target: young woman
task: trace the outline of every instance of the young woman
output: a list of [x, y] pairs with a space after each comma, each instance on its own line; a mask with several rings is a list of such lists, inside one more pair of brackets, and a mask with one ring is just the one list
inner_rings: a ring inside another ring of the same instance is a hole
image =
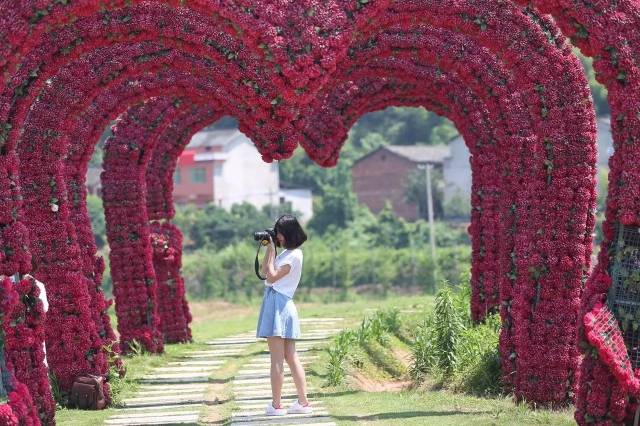
[[[270, 373], [272, 393], [272, 401], [266, 408], [266, 414], [275, 416], [289, 414], [310, 414], [312, 410], [308, 400], [305, 373], [296, 351], [295, 340], [300, 338], [300, 326], [297, 309], [292, 299], [301, 278], [303, 254], [299, 247], [306, 241], [307, 237], [294, 215], [283, 215], [277, 221], [274, 228], [277, 241], [270, 240], [262, 265], [262, 275], [266, 275], [264, 296], [257, 326], [257, 337], [267, 338], [271, 361]], [[298, 398], [286, 411], [281, 404], [281, 394], [284, 377], [283, 363], [286, 359], [297, 390]], [[275, 254], [275, 245], [286, 248], [276, 258]]]

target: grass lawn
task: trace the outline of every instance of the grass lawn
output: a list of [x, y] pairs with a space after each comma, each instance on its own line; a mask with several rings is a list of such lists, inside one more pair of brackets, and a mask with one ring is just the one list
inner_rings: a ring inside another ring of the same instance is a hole
[[[331, 414], [339, 425], [352, 425], [361, 424], [386, 426], [392, 424], [417, 425], [573, 425], [573, 409], [569, 408], [560, 411], [544, 410], [536, 410], [523, 404], [514, 404], [511, 397], [489, 397], [485, 398], [438, 389], [429, 388], [399, 391], [365, 392], [348, 385], [333, 387], [323, 387], [326, 383], [326, 369], [328, 358], [325, 352], [320, 352], [321, 360], [314, 364], [307, 377], [315, 389], [322, 389], [315, 396], [323, 401]], [[375, 380], [384, 380], [385, 374], [371, 366], [370, 362], [365, 362], [364, 371]]]
[[[542, 424], [565, 425], [574, 424], [572, 409], [560, 411], [536, 410], [524, 405], [516, 405], [509, 397], [483, 398], [440, 390], [424, 389], [393, 392], [364, 392], [348, 384], [337, 387], [326, 387], [326, 351], [319, 351], [320, 361], [314, 363], [308, 374], [308, 380], [314, 389], [320, 390], [315, 396], [323, 401], [339, 425], [361, 424], [382, 425], [398, 424], [411, 425], [487, 425]], [[187, 345], [168, 345], [164, 355], [145, 355], [126, 359], [129, 379], [124, 386], [121, 397], [132, 396], [136, 390], [135, 379], [142, 376], [151, 368], [163, 364], [189, 350], [204, 348], [205, 341], [254, 329], [259, 308], [259, 300], [253, 304], [239, 305], [219, 301], [191, 302], [191, 308], [194, 318], [192, 329], [195, 343]], [[348, 327], [357, 326], [365, 314], [374, 309], [396, 307], [405, 311], [404, 316], [418, 318], [421, 312], [432, 307], [433, 298], [429, 296], [394, 296], [386, 299], [358, 297], [348, 302], [313, 302], [297, 303], [301, 318], [322, 317], [346, 317]], [[224, 424], [235, 406], [231, 391], [231, 380], [242, 364], [258, 351], [264, 349], [265, 344], [261, 342], [250, 346], [242, 356], [231, 358], [212, 375], [210, 395], [218, 398], [219, 403], [205, 407], [202, 412], [202, 418], [206, 424]], [[60, 409], [56, 412], [59, 425], [97, 425], [114, 413], [113, 409], [96, 412]], [[374, 365], [369, 373], [378, 381], [385, 374], [376, 374]]]

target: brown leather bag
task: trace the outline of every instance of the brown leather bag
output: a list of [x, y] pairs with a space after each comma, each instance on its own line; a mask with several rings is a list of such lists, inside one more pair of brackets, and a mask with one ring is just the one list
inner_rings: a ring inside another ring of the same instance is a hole
[[100, 410], [106, 408], [107, 402], [103, 390], [104, 377], [91, 375], [88, 374], [77, 377], [73, 384], [69, 398], [69, 403], [70, 407], [75, 408], [91, 410]]

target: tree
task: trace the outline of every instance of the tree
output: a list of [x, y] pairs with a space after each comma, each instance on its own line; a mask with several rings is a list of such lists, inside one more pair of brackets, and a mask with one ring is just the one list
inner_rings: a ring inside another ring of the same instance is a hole
[[405, 220], [396, 215], [390, 203], [387, 201], [384, 207], [377, 216], [377, 223], [367, 231], [372, 236], [373, 242], [375, 246], [385, 247], [400, 248], [408, 247], [410, 242], [410, 228]]
[[584, 56], [576, 47], [572, 50], [576, 56], [581, 60], [589, 85], [592, 95], [597, 116], [610, 116], [610, 110], [607, 97], [608, 97], [608, 92], [606, 88], [597, 81], [595, 71], [593, 67], [593, 58]]
[[102, 199], [96, 195], [88, 194], [87, 197], [87, 209], [91, 220], [96, 246], [100, 249], [106, 245], [106, 227], [103, 206]]
[[[426, 174], [424, 170], [417, 168], [410, 172], [405, 183], [405, 192], [404, 196], [407, 203], [413, 204], [417, 204], [419, 209], [419, 216], [423, 218], [428, 218], [428, 210], [426, 188]], [[444, 182], [441, 169], [433, 168], [431, 174], [432, 193], [433, 199], [434, 217], [443, 217], [443, 206], [444, 192], [443, 194]]]
[[423, 108], [407, 107], [390, 107], [381, 111], [373, 112], [365, 115], [359, 119], [350, 132], [350, 138], [355, 145], [359, 146], [362, 139], [373, 133], [379, 133], [390, 144], [396, 145], [417, 144], [439, 144], [446, 143], [457, 135], [457, 131], [451, 121]]
[[322, 197], [316, 198], [314, 208], [314, 215], [309, 223], [309, 227], [321, 235], [324, 234], [329, 225], [333, 225], [341, 229], [346, 227], [348, 223], [353, 219], [357, 203], [352, 187], [350, 168], [344, 162], [338, 164], [335, 168], [329, 169], [332, 176], [332, 180], [326, 183], [322, 183], [321, 189]]
[[240, 204], [236, 204], [231, 207], [230, 211], [211, 203], [201, 208], [194, 205], [178, 206], [174, 222], [182, 231], [185, 238], [185, 246], [190, 249], [198, 249], [204, 247], [210, 247], [219, 249], [240, 241], [252, 240], [253, 232], [273, 226], [273, 220], [266, 212], [268, 208], [260, 211], [250, 203], [245, 202]]

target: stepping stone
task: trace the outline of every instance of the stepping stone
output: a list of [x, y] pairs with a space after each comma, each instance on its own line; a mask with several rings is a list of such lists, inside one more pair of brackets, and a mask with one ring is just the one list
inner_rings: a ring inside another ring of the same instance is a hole
[[105, 424], [110, 425], [142, 425], [165, 424], [197, 424], [199, 416], [197, 412], [195, 413], [179, 414], [168, 416], [169, 415], [138, 417], [127, 417], [111, 418], [105, 421]]
[[[241, 396], [236, 395], [235, 400], [249, 400], [260, 399], [271, 398], [271, 393], [270, 391], [266, 394], [263, 392], [246, 393]], [[293, 392], [283, 393], [282, 396], [284, 398], [297, 398], [297, 394], [294, 390]]]
[[174, 402], [179, 402], [183, 403], [186, 401], [199, 401], [203, 398], [204, 392], [195, 392], [191, 393], [178, 393], [158, 395], [151, 395], [147, 396], [143, 395], [137, 395], [130, 398], [124, 400], [123, 404], [127, 406], [133, 404], [138, 404], [143, 402], [147, 403], [156, 402], [164, 404]]
[[[271, 395], [267, 397], [261, 398], [256, 398], [249, 400], [237, 401], [237, 404], [240, 406], [260, 404], [264, 404], [264, 406], [273, 401]], [[287, 406], [294, 402], [297, 398], [297, 396], [290, 396], [284, 395], [280, 398], [283, 405]], [[309, 398], [309, 400], [313, 405], [322, 403], [323, 402], [315, 398]]]
[[[250, 386], [234, 386], [234, 392], [238, 394], [245, 393], [264, 391], [270, 393], [271, 393], [271, 388], [270, 384], [266, 384], [260, 385], [254, 384]], [[284, 393], [292, 392], [297, 393], [296, 387], [292, 384], [287, 384], [283, 386], [282, 391]]]
[[[257, 355], [247, 364], [254, 364], [262, 362], [266, 362], [270, 361], [270, 354], [268, 353], [262, 353]], [[320, 356], [316, 355], [314, 355], [303, 353], [300, 357], [301, 361], [305, 362], [311, 360], [317, 359]], [[298, 351], [301, 352], [310, 352], [308, 351]], [[285, 362], [284, 363], [285, 365], [289, 365]]]
[[[270, 366], [269, 364], [262, 366], [257, 366], [252, 370], [248, 370], [242, 371], [237, 375], [235, 377], [236, 380], [240, 380], [256, 378], [262, 378], [262, 376], [266, 375], [270, 378]], [[284, 370], [285, 376], [290, 376], [290, 370], [286, 369]]]
[[[254, 398], [258, 397], [263, 398], [271, 397], [272, 393], [270, 388], [264, 389], [255, 391], [247, 392], [235, 392], [235, 396], [236, 400], [240, 400], [250, 398]], [[282, 391], [284, 396], [296, 396], [297, 398], [297, 393], [295, 389], [283, 389]]]
[[[236, 376], [236, 379], [240, 380], [249, 379], [270, 379], [270, 374], [267, 366], [263, 371], [262, 373], [258, 373], [246, 374]], [[291, 375], [289, 374], [285, 374], [285, 377], [291, 377]]]
[[[251, 373], [253, 371], [264, 372], [265, 370], [269, 373], [271, 364], [269, 358], [247, 365], [246, 369], [241, 370], [239, 375], [245, 374], [245, 372]], [[313, 361], [307, 361], [301, 360], [302, 367], [308, 368]], [[290, 371], [288, 366], [285, 362], [284, 371]]]
[[238, 339], [228, 340], [207, 342], [208, 345], [220, 345], [239, 344], [252, 344], [257, 342], [260, 340], [253, 338], [254, 339], [244, 338], [240, 338]]
[[202, 387], [204, 388], [199, 388], [187, 390], [165, 389], [152, 390], [148, 390], [140, 393], [141, 395], [148, 396], [152, 396], [173, 395], [178, 393], [181, 395], [185, 395], [200, 394], [205, 393], [206, 387]]
[[295, 425], [316, 426], [336, 426], [336, 423], [332, 422], [330, 417], [304, 418], [298, 418], [292, 415], [293, 416], [283, 416], [276, 419], [270, 418], [269, 420], [259, 421], [261, 420], [256, 421], [250, 420], [249, 422], [233, 421], [230, 426], [238, 425], [239, 426], [247, 426], [248, 424], [257, 426], [276, 425]]
[[144, 397], [137, 397], [124, 400], [122, 404], [126, 407], [148, 405], [154, 404], [157, 405], [166, 405], [172, 403], [187, 403], [185, 402], [194, 403], [203, 402], [204, 397], [203, 394], [185, 395], [178, 395], [175, 394], [171, 395], [154, 396]]
[[[262, 410], [249, 410], [236, 412], [232, 413], [232, 421], [248, 421], [250, 420], [255, 421], [273, 420], [273, 416], [266, 416], [264, 409]], [[330, 414], [324, 409], [322, 410], [317, 410], [310, 414], [288, 414], [284, 417], [289, 418], [291, 417], [296, 418], [325, 417], [326, 417]]]
[[121, 413], [125, 414], [130, 412], [135, 413], [146, 411], [151, 411], [154, 413], [165, 410], [195, 409], [193, 408], [199, 409], [202, 403], [201, 401], [197, 402], [192, 402], [194, 403], [187, 402], [179, 404], [157, 405], [152, 405], [136, 407], [131, 407], [117, 408], [115, 413]]
[[[297, 347], [296, 349], [299, 354], [304, 352], [308, 352], [312, 350], [311, 347], [301, 347], [303, 348]], [[270, 359], [270, 355], [269, 351], [265, 349], [265, 350], [260, 351], [257, 356], [260, 356], [265, 357], [265, 356]]]
[[203, 389], [203, 390], [207, 388], [207, 384], [197, 383], [192, 384], [180, 384], [166, 385], [162, 384], [154, 385], [144, 385], [139, 387], [139, 392], [163, 390], [187, 391], [199, 389]]
[[[252, 401], [238, 401], [246, 404], [238, 404], [239, 410], [250, 411], [258, 411], [263, 413], [266, 406], [270, 403], [270, 398], [268, 401], [256, 403]], [[320, 401], [315, 401], [310, 400], [315, 411], [321, 410], [325, 410], [325, 409]], [[285, 402], [285, 400], [282, 400], [282, 405], [285, 407], [289, 407], [294, 401]]]
[[[239, 383], [234, 383], [234, 389], [241, 392], [248, 390], [267, 389], [271, 390], [271, 385], [268, 381], [263, 383], [253, 383], [249, 384]], [[289, 389], [296, 390], [295, 385], [291, 379], [291, 381], [287, 380], [283, 386], [283, 389]]]
[[148, 375], [143, 377], [143, 379], [167, 378], [180, 378], [187, 379], [191, 378], [206, 377], [210, 376], [208, 372], [194, 372], [186, 374], [182, 374], [178, 372], [175, 373], [162, 373], [154, 374], [152, 373]]
[[[134, 419], [145, 418], [150, 417], [149, 413], [135, 413], [133, 414], [126, 414], [111, 416], [113, 420], [124, 418]], [[174, 411], [163, 413], [161, 415], [171, 416], [186, 415], [190, 415], [199, 414], [199, 412], [195, 411], [191, 409], [191, 410]]]
[[174, 378], [169, 377], [145, 378], [139, 380], [138, 382], [142, 384], [170, 384], [174, 383], [178, 384], [185, 383], [206, 383], [210, 380], [208, 380], [208, 376], [194, 377], [190, 377], [182, 378], [178, 377]]
[[[219, 358], [220, 356], [221, 355], [209, 354], [195, 354], [191, 355], [186, 355], [181, 359], [195, 360], [199, 360], [215, 358]], [[221, 365], [222, 364], [227, 361], [225, 360], [219, 360]]]
[[237, 355], [243, 353], [245, 349], [241, 349], [243, 350], [211, 350], [205, 351], [207, 350], [189, 352], [191, 353], [188, 354], [199, 355], [205, 354], [212, 355], [217, 355], [221, 356], [230, 355]]
[[167, 364], [169, 366], [208, 366], [212, 368], [217, 368], [224, 364], [224, 361], [218, 360], [209, 360], [211, 361], [203, 360], [190, 360], [188, 361], [174, 361]]
[[181, 373], [204, 372], [213, 372], [215, 369], [215, 367], [207, 366], [177, 366], [173, 367], [164, 367], [153, 370], [153, 373], [157, 374], [172, 373]]
[[[241, 385], [246, 386], [265, 383], [270, 384], [270, 379], [268, 378], [252, 378], [250, 379], [234, 380], [233, 382], [234, 386], [239, 386]], [[289, 376], [285, 375], [285, 377], [290, 377], [290, 374]]]

